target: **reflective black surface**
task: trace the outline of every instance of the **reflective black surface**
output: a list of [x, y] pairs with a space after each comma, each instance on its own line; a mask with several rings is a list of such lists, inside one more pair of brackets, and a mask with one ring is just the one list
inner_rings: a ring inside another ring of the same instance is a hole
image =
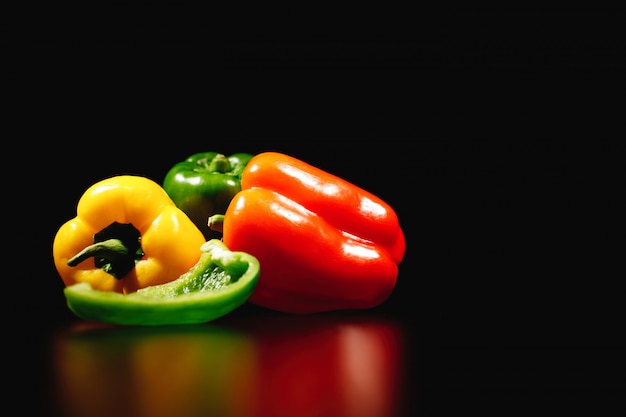
[[84, 323], [73, 324], [54, 335], [50, 353], [51, 375], [53, 379], [52, 405], [59, 414], [70, 416], [96, 416], [127, 415], [152, 417], [165, 416], [334, 416], [397, 415], [407, 411], [407, 395], [416, 395], [408, 390], [410, 373], [406, 369], [412, 354], [397, 323], [378, 316], [330, 315], [299, 317], [266, 314], [232, 318], [205, 325], [146, 328], [115, 328]]
[[[237, 150], [279, 149], [310, 160], [376, 192], [396, 208], [407, 237], [407, 253], [401, 264], [396, 290], [384, 304], [371, 310], [298, 316], [286, 315], [247, 305], [217, 321], [203, 325], [159, 328], [115, 327], [83, 322], [66, 310], [61, 281], [54, 270], [49, 248], [60, 221], [74, 215], [75, 202], [82, 187], [97, 177], [123, 171], [144, 172], [157, 178], [169, 159], [180, 159], [199, 144], [193, 142], [172, 152], [159, 152], [148, 162], [136, 153], [119, 158], [116, 163], [78, 160], [56, 172], [63, 177], [63, 196], [37, 227], [38, 270], [20, 275], [20, 287], [28, 280], [28, 297], [11, 297], [7, 323], [10, 329], [11, 388], [31, 398], [21, 408], [49, 416], [276, 416], [407, 417], [421, 415], [448, 415], [472, 411], [498, 414], [516, 410], [531, 415], [541, 410], [554, 414], [572, 408], [596, 412], [612, 410], [626, 388], [622, 375], [626, 365], [621, 335], [623, 308], [617, 278], [609, 266], [616, 250], [603, 238], [614, 233], [611, 212], [615, 196], [610, 181], [615, 166], [609, 162], [591, 175], [598, 165], [578, 166], [571, 159], [587, 160], [586, 150], [557, 143], [512, 145], [493, 142], [421, 141], [385, 140], [384, 157], [391, 157], [393, 170], [373, 171], [369, 166], [380, 163], [380, 153], [352, 147], [350, 140], [332, 144], [341, 161], [326, 158], [330, 149], [313, 140], [295, 144], [260, 139], [217, 144], [226, 152]], [[596, 182], [598, 174], [608, 182]]]
[[[352, 32], [337, 41], [327, 32], [300, 33], [306, 42], [268, 37], [246, 41], [229, 32], [221, 56], [201, 42], [142, 42], [84, 40], [82, 32], [69, 40], [47, 35], [17, 48], [7, 81], [17, 89], [5, 109], [6, 139], [15, 147], [5, 151], [5, 245], [3, 292], [5, 403], [24, 415], [71, 417], [122, 416], [401, 417], [467, 415], [568, 415], [571, 410], [599, 416], [624, 414], [626, 347], [622, 340], [625, 313], [622, 288], [623, 146], [620, 84], [625, 64], [623, 50], [615, 40], [624, 15], [610, 11], [557, 10], [491, 13], [478, 9], [463, 13], [411, 14], [405, 33], [379, 33], [381, 39], [367, 40]], [[67, 310], [51, 255], [52, 238], [62, 222], [74, 216], [78, 198], [91, 183], [124, 172], [161, 180], [172, 164], [198, 151], [257, 152], [266, 150], [283, 151], [341, 176], [383, 198], [396, 209], [408, 241], [395, 292], [386, 303], [372, 310], [289, 317], [249, 305], [213, 323], [171, 328], [123, 328], [82, 322]]]

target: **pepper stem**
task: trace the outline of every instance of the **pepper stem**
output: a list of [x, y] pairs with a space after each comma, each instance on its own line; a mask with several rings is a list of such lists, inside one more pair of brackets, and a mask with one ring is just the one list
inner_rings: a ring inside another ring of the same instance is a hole
[[213, 230], [220, 233], [223, 233], [223, 224], [225, 216], [221, 214], [214, 214], [208, 218], [208, 227]]
[[101, 258], [105, 261], [102, 269], [117, 278], [123, 277], [134, 266], [135, 262], [132, 256], [129, 257], [129, 250], [124, 244], [122, 240], [113, 238], [104, 241], [98, 242], [86, 247], [67, 261], [67, 265], [72, 267], [91, 257], [97, 258]]
[[209, 171], [223, 173], [229, 172], [231, 169], [230, 163], [228, 159], [225, 155], [221, 154], [217, 154], [211, 161], [209, 165]]

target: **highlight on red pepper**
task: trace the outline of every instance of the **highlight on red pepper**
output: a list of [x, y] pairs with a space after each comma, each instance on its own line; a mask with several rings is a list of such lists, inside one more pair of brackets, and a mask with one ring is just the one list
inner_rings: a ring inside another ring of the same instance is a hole
[[248, 163], [241, 178], [242, 191], [235, 195], [224, 215], [212, 215], [208, 221], [209, 226], [222, 231], [224, 243], [231, 249], [250, 253], [260, 261], [262, 275], [255, 291], [249, 299], [251, 303], [279, 311], [299, 314], [348, 309], [367, 309], [381, 304], [391, 295], [397, 280], [398, 268], [406, 249], [405, 238], [395, 211], [379, 197], [343, 179], [296, 158], [277, 152], [266, 152], [255, 155]]

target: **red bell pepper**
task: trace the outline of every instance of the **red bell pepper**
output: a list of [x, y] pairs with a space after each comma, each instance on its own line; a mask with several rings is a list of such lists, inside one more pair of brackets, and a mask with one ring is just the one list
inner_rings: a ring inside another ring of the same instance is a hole
[[373, 194], [341, 178], [293, 157], [275, 152], [266, 152], [255, 155], [248, 163], [241, 177], [241, 191], [235, 195], [223, 216], [214, 216], [209, 219], [210, 226], [223, 231], [223, 241], [231, 250], [247, 252], [258, 258], [261, 268], [259, 282], [248, 302], [276, 310], [291, 313], [311, 313], [335, 310], [372, 308], [382, 303], [391, 295], [396, 283], [398, 268], [406, 249], [405, 238], [396, 214], [388, 204]]

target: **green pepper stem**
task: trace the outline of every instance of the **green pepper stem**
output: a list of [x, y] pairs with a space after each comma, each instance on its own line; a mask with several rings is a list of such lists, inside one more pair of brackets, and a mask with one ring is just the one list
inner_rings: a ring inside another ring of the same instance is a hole
[[211, 161], [209, 166], [209, 170], [213, 172], [225, 173], [230, 171], [231, 169], [230, 163], [228, 159], [225, 155], [221, 154], [217, 154]]
[[214, 214], [208, 218], [208, 225], [210, 229], [220, 233], [223, 233], [223, 224], [225, 216], [221, 214]]
[[[93, 257], [97, 257], [106, 259], [106, 264], [103, 268], [105, 271], [117, 278], [125, 275], [134, 265], [133, 256], [129, 257], [129, 250], [124, 244], [122, 240], [113, 238], [107, 240], [95, 243], [86, 247], [67, 261], [67, 265], [72, 267], [77, 265], [88, 258]], [[123, 265], [123, 269], [115, 267], [115, 265]]]

